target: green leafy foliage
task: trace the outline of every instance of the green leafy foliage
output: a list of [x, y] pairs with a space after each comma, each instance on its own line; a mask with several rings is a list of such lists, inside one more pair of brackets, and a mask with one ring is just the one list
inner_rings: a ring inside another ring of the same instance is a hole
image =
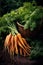
[[[30, 26], [30, 30], [33, 31], [35, 27], [36, 28], [37, 26], [41, 26], [39, 25], [41, 21], [41, 18], [43, 18], [43, 8], [39, 7], [37, 7], [30, 15], [28, 21], [26, 21], [26, 24], [24, 26], [25, 29], [28, 29]], [[30, 25], [29, 23], [30, 21]]]
[[25, 2], [23, 6], [17, 9], [18, 15], [19, 15], [19, 19], [21, 19], [20, 23], [23, 24], [24, 23], [25, 25], [24, 21], [25, 23], [29, 18], [31, 13], [35, 10], [37, 6], [34, 6], [33, 8], [33, 4], [29, 2]]
[[23, 4], [25, 5], [21, 7], [16, 10], [18, 16], [17, 17], [19, 20], [20, 24], [24, 25], [24, 29], [30, 29], [30, 31], [34, 31], [35, 28], [36, 30], [37, 26], [40, 26], [41, 19], [43, 18], [43, 8], [40, 6], [35, 6], [37, 5], [33, 6], [33, 3], [28, 2], [30, 3], [27, 2]]
[[1, 42], [0, 47], [2, 45], [7, 34], [9, 34], [11, 32], [14, 36], [17, 32], [18, 33], [16, 26], [16, 20], [15, 22], [16, 16], [14, 19], [14, 16], [15, 12], [13, 11], [10, 13], [6, 13], [8, 14], [3, 15], [3, 17], [0, 17], [0, 44]]
[[[12, 27], [13, 28], [14, 27], [14, 22], [13, 21], [17, 22], [16, 21], [19, 21], [22, 25], [24, 25], [24, 29], [29, 29], [32, 31], [36, 28], [36, 26], [38, 26], [40, 23], [39, 23], [40, 20], [43, 17], [43, 8], [42, 7], [38, 7], [38, 6], [33, 6], [33, 3], [27, 2], [24, 3], [24, 5], [21, 7], [18, 8], [19, 9], [13, 10], [10, 13], [8, 13], [2, 16], [2, 17], [0, 17], [0, 30], [1, 30], [1, 27], [4, 28], [4, 25], [5, 27], [9, 28], [8, 26], [10, 26], [10, 28]], [[38, 23], [38, 25], [37, 24]], [[11, 24], [13, 24], [11, 25]], [[13, 26], [13, 27], [12, 26]], [[1, 32], [1, 31], [0, 32]]]
[[39, 58], [43, 56], [43, 42], [38, 40], [34, 40], [36, 41], [31, 41], [31, 44], [30, 42], [32, 49], [31, 50], [30, 59], [35, 59]]

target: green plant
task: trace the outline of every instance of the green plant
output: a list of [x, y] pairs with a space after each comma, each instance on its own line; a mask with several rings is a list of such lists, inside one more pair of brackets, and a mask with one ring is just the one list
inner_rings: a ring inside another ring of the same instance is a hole
[[[17, 29], [16, 29], [16, 22], [14, 21], [15, 20], [14, 17], [13, 17], [14, 15], [12, 13], [7, 13], [7, 14], [3, 15], [3, 17], [0, 18], [0, 43], [1, 43], [0, 47], [2, 45], [7, 34], [9, 34], [11, 32], [12, 34], [15, 34], [18, 33]], [[12, 16], [13, 15], [13, 16]]]
[[36, 40], [32, 40], [34, 41], [30, 41], [32, 42], [30, 43], [32, 48], [31, 50], [30, 59], [35, 59], [39, 58], [43, 56], [43, 41]]

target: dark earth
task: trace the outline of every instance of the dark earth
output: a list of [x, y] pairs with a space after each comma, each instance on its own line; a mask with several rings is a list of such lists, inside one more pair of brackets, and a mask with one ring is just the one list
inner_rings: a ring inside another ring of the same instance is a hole
[[0, 65], [43, 65], [43, 58], [42, 58], [35, 60], [29, 60], [29, 58], [19, 56], [15, 56], [14, 59], [11, 59], [8, 53], [3, 51], [0, 49]]

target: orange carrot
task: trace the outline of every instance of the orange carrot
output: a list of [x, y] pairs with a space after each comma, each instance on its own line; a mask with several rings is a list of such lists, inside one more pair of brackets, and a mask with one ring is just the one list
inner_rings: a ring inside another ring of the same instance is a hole
[[26, 50], [30, 53], [31, 48], [27, 43], [25, 39], [26, 38], [22, 38], [22, 39], [25, 44], [27, 48]]
[[27, 48], [25, 45], [23, 41], [20, 33], [18, 33], [17, 36], [22, 45], [25, 47], [26, 50]]
[[22, 38], [23, 42], [24, 42], [28, 49], [31, 48], [27, 43], [25, 39], [26, 38]]
[[14, 45], [13, 43], [14, 49], [14, 54], [15, 52], [15, 36], [13, 36], [14, 40], [13, 39]]
[[14, 37], [12, 35], [11, 41], [10, 52], [11, 55], [14, 55], [14, 44], [13, 40], [14, 42]]
[[18, 54], [18, 49], [17, 44], [18, 46], [17, 42], [18, 44], [17, 40], [18, 42], [17, 35], [15, 35], [15, 49], [16, 49], [15, 53]]
[[26, 50], [25, 48], [24, 50], [24, 48], [21, 44], [19, 40], [18, 39], [18, 44], [25, 52], [25, 54], [26, 52], [28, 56], [29, 54]]
[[8, 36], [7, 34], [4, 45], [5, 48], [10, 45], [10, 42], [12, 34], [10, 33]]
[[22, 48], [20, 46], [20, 55], [22, 55]]

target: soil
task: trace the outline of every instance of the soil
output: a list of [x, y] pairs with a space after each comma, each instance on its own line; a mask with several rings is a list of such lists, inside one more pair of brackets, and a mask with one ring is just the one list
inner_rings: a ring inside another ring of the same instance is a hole
[[11, 59], [8, 53], [6, 51], [6, 53], [0, 49], [0, 65], [43, 65], [43, 57], [42, 59], [34, 60], [29, 60], [29, 58], [19, 56], [15, 56], [14, 59]]

